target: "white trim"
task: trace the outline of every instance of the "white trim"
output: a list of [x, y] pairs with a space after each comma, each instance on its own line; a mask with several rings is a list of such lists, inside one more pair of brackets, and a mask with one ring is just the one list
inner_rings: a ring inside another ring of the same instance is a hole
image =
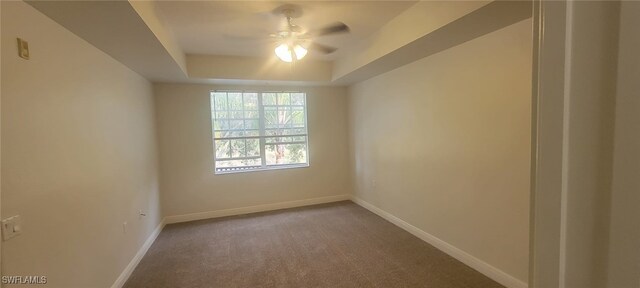
[[236, 208], [218, 210], [187, 214], [170, 216], [165, 217], [166, 224], [178, 223], [183, 222], [222, 217], [267, 211], [289, 208], [312, 205], [341, 201], [350, 200], [350, 196], [345, 194], [346, 195], [339, 195], [315, 198], [283, 202], [251, 206]]
[[567, 208], [569, 185], [569, 170], [570, 130], [571, 78], [572, 67], [571, 67], [573, 31], [573, 19], [574, 3], [567, 2], [566, 12], [565, 37], [564, 89], [562, 130], [562, 164], [561, 171], [562, 175], [560, 205], [560, 232], [559, 255], [559, 288], [566, 288], [566, 267], [567, 257], [566, 253], [567, 237]]
[[529, 286], [524, 282], [485, 262], [444, 241], [418, 228], [395, 216], [351, 194], [351, 200], [355, 203], [387, 220], [392, 223], [435, 247], [474, 269], [497, 282], [509, 288], [526, 288]]
[[[222, 175], [242, 173], [255, 172], [269, 171], [276, 170], [290, 169], [299, 168], [306, 168], [310, 167], [309, 164], [281, 164], [277, 165], [266, 166], [268, 168], [261, 168], [263, 167], [248, 169], [240, 169], [240, 167], [230, 167], [219, 168], [217, 169], [231, 168], [235, 168], [239, 170], [227, 171], [214, 171], [214, 175]], [[258, 167], [257, 165], [255, 166], [246, 166], [249, 167]]]
[[111, 287], [112, 288], [121, 288], [125, 283], [148, 250], [154, 242], [164, 227], [166, 222], [164, 218], [158, 225], [145, 242], [140, 248], [134, 257], [122, 272]]

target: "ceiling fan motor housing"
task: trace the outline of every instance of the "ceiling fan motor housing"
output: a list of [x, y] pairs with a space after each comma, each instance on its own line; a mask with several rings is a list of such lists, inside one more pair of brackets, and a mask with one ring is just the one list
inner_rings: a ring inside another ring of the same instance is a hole
[[306, 31], [301, 27], [292, 23], [292, 19], [298, 18], [303, 15], [303, 10], [300, 6], [292, 4], [284, 4], [272, 10], [272, 14], [282, 16], [286, 19], [286, 27], [271, 35], [272, 38], [276, 38], [281, 44], [279, 45], [287, 45], [287, 47], [301, 46], [306, 49], [313, 49], [321, 52], [327, 54], [333, 53], [337, 48], [336, 48], [316, 43], [311, 39], [316, 37], [339, 33], [349, 32], [349, 27], [345, 24], [341, 22], [337, 22], [331, 25], [318, 29]]
[[293, 19], [301, 17], [303, 14], [303, 10], [300, 6], [292, 4], [285, 4], [276, 8], [271, 12], [276, 15], [281, 15], [289, 18], [293, 18]]

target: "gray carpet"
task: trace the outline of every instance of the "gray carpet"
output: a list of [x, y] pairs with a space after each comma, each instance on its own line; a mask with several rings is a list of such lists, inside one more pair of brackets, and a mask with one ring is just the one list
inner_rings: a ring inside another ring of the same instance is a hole
[[502, 286], [384, 219], [349, 201], [245, 215], [167, 225], [132, 274], [124, 287], [128, 288], [195, 287], [420, 287], [445, 288], [463, 287], [476, 288]]

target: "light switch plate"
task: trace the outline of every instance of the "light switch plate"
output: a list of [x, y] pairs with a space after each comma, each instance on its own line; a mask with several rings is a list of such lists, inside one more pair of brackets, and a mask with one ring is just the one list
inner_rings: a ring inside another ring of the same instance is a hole
[[20, 38], [17, 38], [18, 45], [18, 49], [19, 55], [20, 57], [28, 60], [30, 58], [29, 55], [29, 51], [28, 42]]
[[20, 215], [16, 215], [6, 219], [2, 220], [2, 232], [3, 240], [8, 240], [21, 234], [22, 229], [21, 224], [21, 219]]

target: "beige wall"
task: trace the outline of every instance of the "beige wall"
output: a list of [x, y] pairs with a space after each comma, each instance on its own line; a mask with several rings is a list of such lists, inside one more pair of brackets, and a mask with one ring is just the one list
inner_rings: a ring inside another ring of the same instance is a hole
[[522, 281], [527, 282], [528, 262], [531, 78], [531, 20], [526, 20], [352, 86], [349, 91], [349, 132], [355, 195], [360, 198], [495, 267]]
[[[334, 62], [332, 79], [338, 79], [408, 44], [415, 41], [436, 30], [486, 5], [491, 1], [480, 0], [478, 1], [418, 1], [410, 7], [395, 17], [375, 32], [355, 45], [346, 48], [342, 56]], [[462, 35], [449, 35], [449, 37], [458, 37]]]
[[[2, 189], [2, 184], [1, 161], [1, 141], [1, 132], [0, 134], [0, 219], [1, 217], [2, 197], [1, 193]], [[0, 277], [3, 275], [2, 270], [3, 272], [2, 266], [3, 268], [2, 261], [2, 252], [1, 254], [2, 249], [1, 245], [2, 241], [0, 239]], [[2, 93], [0, 88], [0, 133], [1, 131], [1, 115], [2, 115], [1, 111]], [[0, 23], [2, 23], [2, 5], [0, 5]], [[0, 68], [0, 87], [2, 87], [2, 73]], [[0, 56], [0, 66], [1, 66], [2, 61]], [[0, 44], [2, 40], [0, 38]], [[0, 283], [0, 287], [2, 286]]]
[[608, 287], [613, 288], [640, 288], [640, 218], [639, 214], [640, 200], [640, 132], [638, 128], [640, 124], [640, 64], [640, 33], [636, 32], [640, 24], [640, 2], [626, 1], [621, 3], [620, 27], [617, 78], [617, 90], [614, 140], [612, 198], [609, 248]]
[[[346, 194], [350, 192], [348, 163], [346, 109], [346, 89], [338, 87], [315, 88], [275, 87], [236, 87], [188, 84], [155, 84], [155, 90], [160, 152], [162, 204], [165, 216], [171, 216], [274, 203]], [[214, 175], [214, 166], [209, 92], [216, 89], [266, 89], [271, 90], [284, 89], [289, 90], [296, 89], [307, 93], [310, 167], [303, 168], [218, 175]]]
[[196, 55], [190, 54], [186, 56], [188, 69], [189, 77], [193, 79], [223, 79], [228, 80], [261, 81], [299, 81], [305, 83], [327, 83], [331, 78], [332, 63], [327, 61], [322, 61], [306, 58], [303, 63], [293, 66], [289, 63], [284, 62], [277, 58], [274, 53], [267, 57], [226, 56], [212, 55]]
[[[157, 165], [152, 88], [148, 81], [22, 2], [3, 2], [2, 7], [2, 159], [2, 219], [17, 214], [22, 216], [23, 234], [2, 244], [2, 275], [48, 275], [48, 287], [110, 287], [160, 221]], [[23, 60], [17, 56], [16, 36], [29, 41], [31, 60]], [[146, 217], [140, 219], [137, 212], [141, 209], [148, 213]], [[128, 224], [127, 233], [122, 232], [125, 220]]]

